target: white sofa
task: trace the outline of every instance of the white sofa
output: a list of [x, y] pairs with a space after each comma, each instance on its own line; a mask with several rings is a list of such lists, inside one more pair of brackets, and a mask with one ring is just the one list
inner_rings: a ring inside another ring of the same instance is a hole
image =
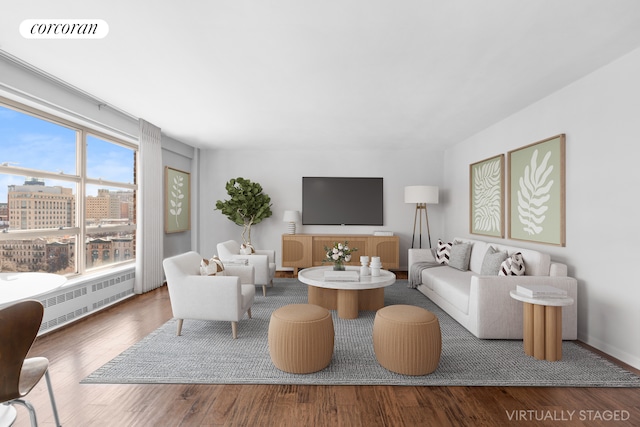
[[[510, 298], [510, 291], [515, 290], [517, 285], [528, 284], [550, 285], [567, 291], [569, 297], [574, 299], [574, 305], [562, 307], [562, 332], [563, 340], [577, 340], [577, 280], [567, 276], [567, 265], [553, 262], [548, 254], [533, 250], [457, 237], [454, 241], [468, 242], [472, 244], [468, 271], [462, 271], [449, 266], [440, 266], [423, 269], [419, 274], [417, 289], [421, 292], [477, 337], [487, 339], [523, 339], [523, 303]], [[483, 261], [489, 245], [498, 250], [506, 250], [510, 256], [516, 252], [521, 252], [525, 263], [525, 276], [512, 276], [484, 275], [480, 274]], [[408, 260], [410, 276], [414, 263], [435, 261], [432, 249], [409, 249]]]

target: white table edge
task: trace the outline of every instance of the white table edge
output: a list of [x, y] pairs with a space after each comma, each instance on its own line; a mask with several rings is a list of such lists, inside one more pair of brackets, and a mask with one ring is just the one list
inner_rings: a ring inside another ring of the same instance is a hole
[[533, 297], [527, 296], [512, 290], [510, 292], [510, 296], [515, 299], [519, 301], [537, 305], [552, 306], [568, 306], [573, 304], [574, 302], [573, 298], [566, 296], [561, 296], [553, 297], [555, 296]]
[[[301, 270], [298, 274], [298, 280], [305, 284], [330, 289], [353, 289], [358, 290], [382, 288], [393, 284], [396, 280], [395, 274], [387, 270], [381, 270], [381, 276], [366, 276], [360, 277], [361, 281], [325, 281], [319, 278], [310, 278], [305, 272], [309, 273], [309, 271], [316, 272], [329, 270], [333, 267], [325, 267], [319, 266], [317, 267], [312, 267]], [[359, 271], [359, 267], [346, 266], [348, 270]]]

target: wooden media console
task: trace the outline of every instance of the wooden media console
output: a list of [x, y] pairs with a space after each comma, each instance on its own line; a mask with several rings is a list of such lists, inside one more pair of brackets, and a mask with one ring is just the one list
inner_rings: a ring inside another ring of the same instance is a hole
[[352, 254], [352, 259], [347, 265], [360, 266], [360, 256], [379, 256], [384, 269], [391, 270], [399, 268], [399, 236], [391, 236], [357, 235], [323, 234], [283, 234], [282, 239], [282, 267], [293, 267], [296, 276], [300, 268], [305, 268], [332, 265], [328, 262], [322, 263], [326, 256], [325, 247], [332, 247], [335, 242], [348, 242], [349, 246], [359, 250]]

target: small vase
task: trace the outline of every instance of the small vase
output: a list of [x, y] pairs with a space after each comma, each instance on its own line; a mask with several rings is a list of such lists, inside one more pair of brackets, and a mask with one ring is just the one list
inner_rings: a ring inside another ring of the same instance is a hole
[[338, 261], [333, 263], [333, 270], [336, 271], [345, 271], [345, 267], [343, 263]]

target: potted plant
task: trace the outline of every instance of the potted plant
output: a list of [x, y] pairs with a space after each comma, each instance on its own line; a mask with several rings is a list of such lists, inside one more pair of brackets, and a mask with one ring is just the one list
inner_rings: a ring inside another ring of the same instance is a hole
[[243, 245], [251, 248], [251, 226], [258, 223], [272, 215], [270, 197], [264, 193], [261, 184], [239, 177], [228, 181], [225, 187], [230, 198], [224, 201], [220, 200], [216, 201], [216, 210], [220, 210], [230, 220], [243, 227], [242, 237]]

